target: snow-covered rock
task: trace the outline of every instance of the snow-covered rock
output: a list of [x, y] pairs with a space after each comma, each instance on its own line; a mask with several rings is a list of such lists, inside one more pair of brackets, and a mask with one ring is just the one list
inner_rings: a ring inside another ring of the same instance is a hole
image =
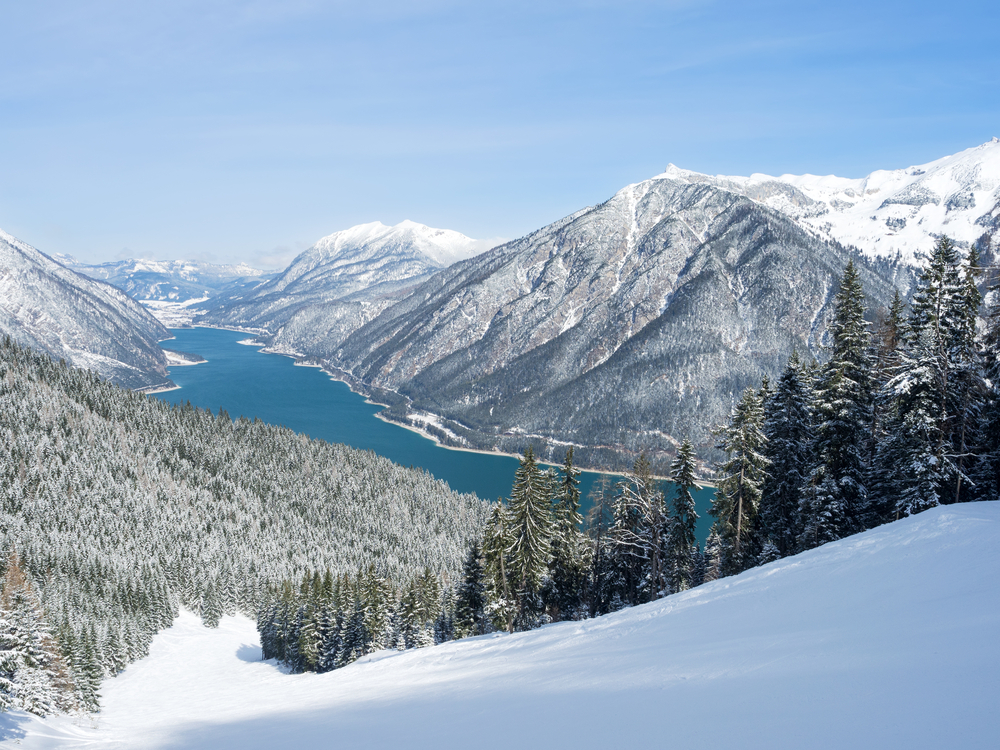
[[995, 748], [995, 711], [1000, 689], [1000, 581], [990, 563], [1000, 542], [1000, 502], [943, 507], [645, 605], [587, 621], [554, 624], [533, 632], [478, 637], [409, 652], [384, 652], [328, 674], [287, 675], [272, 663], [262, 662], [253, 622], [226, 616], [217, 630], [207, 630], [188, 612], [154, 639], [150, 655], [102, 685], [104, 711], [91, 719], [38, 718], [19, 713], [0, 715], [4, 743], [29, 749], [87, 747], [204, 750], [274, 748], [480, 748], [484, 750], [535, 747], [596, 749], [657, 747], [783, 750], [862, 748]]
[[75, 366], [95, 370], [103, 377], [130, 388], [150, 388], [169, 384], [166, 357], [157, 342], [171, 337], [170, 333], [137, 302], [117, 288], [80, 275], [32, 247], [0, 230], [0, 334], [9, 335], [20, 344], [65, 360]]

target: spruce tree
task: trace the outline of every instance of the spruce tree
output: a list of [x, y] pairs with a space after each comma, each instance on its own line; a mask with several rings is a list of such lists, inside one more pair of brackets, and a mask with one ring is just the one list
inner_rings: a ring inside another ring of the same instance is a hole
[[695, 482], [695, 457], [693, 447], [689, 440], [685, 437], [670, 468], [670, 477], [673, 482], [673, 513], [671, 518], [667, 557], [668, 562], [670, 590], [676, 592], [688, 589], [694, 585], [696, 544], [695, 531], [698, 517], [692, 492], [697, 486]]
[[704, 554], [704, 564], [703, 583], [707, 583], [718, 579], [723, 576], [722, 567], [722, 553], [723, 543], [717, 529], [718, 520], [713, 526], [707, 539]]
[[872, 339], [873, 387], [874, 391], [873, 410], [869, 449], [869, 502], [865, 527], [873, 527], [892, 519], [895, 512], [895, 502], [900, 490], [900, 467], [896, 461], [898, 436], [891, 430], [897, 421], [897, 395], [887, 387], [894, 376], [898, 374], [902, 365], [902, 349], [906, 336], [906, 310], [898, 289], [889, 308], [880, 318]]
[[555, 533], [551, 507], [552, 487], [551, 478], [539, 469], [532, 449], [529, 445], [516, 472], [509, 505], [511, 570], [507, 572], [515, 589], [518, 603], [516, 623], [520, 630], [535, 627], [542, 612], [542, 604], [539, 593], [552, 556], [552, 543]]
[[814, 398], [815, 438], [812, 450], [815, 462], [807, 482], [808, 486], [800, 504], [801, 527], [799, 540], [801, 548], [810, 548], [862, 530], [869, 514], [867, 485], [868, 467], [866, 461], [872, 420], [873, 398], [867, 324], [864, 318], [864, 297], [861, 281], [853, 262], [848, 261], [835, 300], [834, 318], [830, 326], [831, 356], [823, 368]]
[[458, 588], [455, 605], [455, 629], [456, 637], [484, 634], [487, 630], [486, 607], [486, 587], [480, 547], [478, 543], [473, 543], [470, 547], [463, 565], [462, 580]]
[[614, 576], [614, 556], [611, 532], [614, 523], [613, 518], [611, 496], [611, 484], [608, 475], [602, 474], [592, 488], [589, 497], [591, 508], [587, 516], [587, 531], [590, 547], [586, 597], [590, 618], [612, 611]]
[[981, 452], [977, 474], [980, 486], [978, 497], [983, 500], [993, 500], [1000, 499], [1000, 274], [994, 271], [996, 281], [990, 289], [991, 304], [986, 316], [986, 321], [982, 352], [983, 372], [991, 387], [987, 389], [980, 420]]
[[760, 502], [761, 488], [767, 472], [768, 460], [764, 453], [766, 440], [763, 430], [763, 407], [757, 390], [748, 387], [734, 408], [728, 425], [715, 431], [720, 439], [716, 446], [727, 454], [727, 459], [720, 467], [716, 493], [710, 513], [717, 519], [713, 525], [721, 540], [722, 575], [731, 575], [752, 566], [758, 552], [757, 516]]
[[614, 523], [610, 531], [610, 539], [612, 543], [614, 586], [620, 598], [630, 606], [653, 600], [667, 593], [667, 577], [666, 552], [669, 517], [662, 493], [653, 477], [648, 459], [641, 453], [629, 473], [619, 484], [613, 507]]
[[573, 464], [573, 447], [567, 451], [562, 470], [562, 479], [558, 486], [553, 510], [555, 531], [552, 541], [552, 559], [549, 571], [550, 584], [544, 594], [547, 610], [553, 619], [574, 619], [578, 617], [582, 606], [587, 572], [587, 545], [581, 526], [583, 520], [580, 511], [579, 471]]
[[495, 628], [513, 632], [518, 603], [515, 593], [515, 582], [513, 578], [513, 562], [510, 550], [512, 541], [510, 512], [499, 498], [484, 529], [483, 542], [484, 572], [487, 580], [488, 604], [488, 613]]
[[766, 441], [763, 453], [771, 466], [761, 488], [760, 516], [763, 535], [771, 540], [782, 557], [794, 553], [797, 547], [799, 506], [802, 489], [810, 469], [810, 450], [812, 438], [810, 400], [807, 387], [803, 381], [802, 366], [797, 352], [793, 351], [780, 377], [773, 395], [766, 405], [763, 430]]
[[899, 372], [886, 386], [895, 398], [896, 418], [882, 452], [881, 465], [898, 465], [894, 516], [909, 515], [940, 504], [963, 500], [963, 485], [968, 489], [969, 445], [973, 442], [986, 391], [975, 341], [975, 322], [980, 300], [974, 282], [976, 259], [974, 253], [965, 268], [953, 243], [945, 236], [936, 243], [927, 265], [922, 271], [913, 298], [906, 340]]

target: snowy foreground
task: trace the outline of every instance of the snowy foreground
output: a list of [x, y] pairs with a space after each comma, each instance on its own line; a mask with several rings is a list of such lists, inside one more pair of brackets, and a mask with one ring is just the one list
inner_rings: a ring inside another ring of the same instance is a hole
[[996, 713], [1000, 704], [1000, 506], [999, 502], [941, 508], [658, 602], [586, 622], [557, 624], [526, 634], [487, 636], [405, 653], [380, 653], [331, 674], [284, 675], [273, 663], [261, 663], [254, 624], [245, 618], [224, 618], [220, 628], [208, 631], [188, 612], [154, 640], [151, 655], [103, 685], [104, 710], [96, 719], [39, 719], [16, 713], [0, 716], [3, 745], [24, 747], [165, 748], [551, 748], [890, 748], [997, 747]]

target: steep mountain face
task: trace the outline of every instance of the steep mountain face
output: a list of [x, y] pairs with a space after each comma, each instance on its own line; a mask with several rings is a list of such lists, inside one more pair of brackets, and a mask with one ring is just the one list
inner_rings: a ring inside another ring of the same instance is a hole
[[917, 254], [929, 251], [938, 236], [947, 235], [964, 248], [977, 240], [990, 220], [992, 210], [1000, 200], [1000, 139], [994, 138], [990, 142], [926, 164], [897, 170], [878, 170], [861, 179], [809, 175], [772, 177], [758, 174], [747, 177], [709, 176], [669, 166], [664, 175], [673, 179], [700, 184], [709, 184], [745, 195], [762, 204], [780, 211], [820, 235], [857, 248], [870, 257], [900, 257], [904, 262], [915, 263]]
[[477, 241], [450, 230], [435, 229], [409, 221], [390, 227], [377, 222], [357, 226], [327, 236], [296, 258], [286, 270], [274, 279], [247, 292], [218, 298], [196, 322], [256, 329], [268, 334], [280, 334], [270, 345], [283, 350], [296, 350], [308, 345], [313, 336], [333, 329], [342, 336], [369, 320], [395, 300], [401, 290], [414, 286], [455, 261], [473, 256], [481, 249]]
[[135, 299], [177, 303], [203, 300], [228, 291], [248, 285], [257, 286], [275, 275], [243, 264], [233, 265], [218, 265], [193, 261], [176, 260], [170, 261], [154, 261], [137, 259], [109, 262], [95, 265], [82, 263], [69, 256], [55, 256], [57, 261], [81, 274], [110, 283], [126, 292]]
[[65, 267], [34, 248], [0, 231], [0, 333], [7, 335], [20, 344], [65, 360], [75, 366], [93, 369], [103, 377], [130, 388], [149, 388], [168, 384], [166, 356], [157, 343], [171, 334], [138, 303], [119, 289], [83, 276]]
[[660, 177], [625, 188], [605, 204], [579, 212], [524, 238], [443, 270], [351, 335], [311, 341], [306, 353], [324, 358], [369, 390], [386, 389], [400, 394], [386, 415], [399, 421], [436, 426], [449, 443], [484, 448], [519, 451], [531, 439], [553, 457], [571, 442], [583, 461], [620, 467], [641, 450], [664, 457], [687, 435], [704, 448], [711, 444], [710, 427], [723, 419], [741, 390], [777, 373], [794, 347], [820, 357], [838, 277], [851, 256], [859, 263], [866, 291], [875, 304], [886, 305], [897, 282], [905, 288], [911, 279], [905, 268], [860, 259], [839, 244], [816, 237], [785, 216], [735, 192], [682, 179]]

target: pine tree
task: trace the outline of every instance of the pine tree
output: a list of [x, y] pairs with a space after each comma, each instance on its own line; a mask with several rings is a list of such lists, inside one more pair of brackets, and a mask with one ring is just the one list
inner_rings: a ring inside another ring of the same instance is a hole
[[835, 301], [834, 319], [830, 327], [831, 357], [824, 367], [814, 399], [815, 433], [813, 452], [815, 463], [807, 482], [808, 486], [800, 504], [801, 529], [799, 541], [801, 548], [810, 548], [861, 530], [869, 513], [866, 458], [870, 453], [867, 443], [870, 437], [873, 403], [867, 324], [864, 319], [864, 298], [860, 277], [850, 260], [842, 277]]
[[669, 571], [670, 588], [672, 592], [685, 590], [694, 586], [696, 542], [695, 532], [698, 516], [691, 490], [696, 488], [695, 477], [695, 458], [693, 446], [685, 437], [670, 468], [670, 476], [674, 484], [673, 513], [671, 521], [667, 556]]
[[455, 633], [458, 638], [473, 635], [481, 635], [487, 632], [486, 605], [486, 587], [480, 545], [474, 542], [470, 547], [463, 565], [462, 580], [457, 592], [455, 607]]
[[704, 566], [703, 583], [707, 583], [718, 579], [723, 576], [722, 567], [722, 551], [723, 543], [716, 527], [718, 522], [715, 523], [706, 541], [706, 545], [704, 553]]
[[726, 453], [728, 458], [720, 468], [716, 494], [710, 512], [717, 520], [713, 525], [721, 540], [722, 575], [731, 575], [752, 566], [758, 552], [757, 519], [762, 485], [768, 468], [768, 460], [764, 454], [766, 439], [763, 432], [763, 407], [758, 392], [748, 388], [733, 410], [729, 425], [715, 431], [720, 438], [717, 447]]
[[0, 595], [0, 620], [6, 625], [0, 633], [0, 652], [11, 652], [3, 656], [8, 668], [1, 677], [12, 682], [15, 705], [23, 710], [43, 716], [75, 707], [75, 689], [69, 667], [51, 630], [18, 554], [12, 551], [8, 560], [6, 576]]
[[991, 305], [987, 314], [982, 353], [982, 371], [991, 387], [987, 390], [980, 419], [981, 451], [977, 472], [980, 488], [978, 495], [980, 499], [987, 500], [1000, 499], [1000, 275], [994, 271], [996, 281], [990, 289]]
[[203, 626], [210, 628], [218, 628], [223, 612], [223, 608], [219, 593], [213, 582], [209, 581], [204, 592], [201, 607], [201, 615]]
[[551, 478], [540, 471], [534, 457], [533, 449], [528, 446], [517, 470], [509, 504], [511, 569], [508, 574], [515, 589], [518, 603], [516, 622], [519, 629], [529, 629], [535, 626], [542, 612], [542, 604], [539, 593], [551, 559], [552, 540], [555, 534], [551, 508], [552, 486]]
[[549, 570], [550, 585], [544, 593], [547, 610], [552, 619], [574, 619], [579, 616], [583, 601], [587, 570], [587, 545], [581, 526], [583, 520], [580, 512], [579, 471], [573, 464], [573, 447], [567, 451], [562, 470], [562, 480], [559, 484], [553, 510], [555, 531], [552, 541], [552, 559]]
[[950, 347], [951, 373], [948, 397], [950, 444], [956, 468], [953, 487], [945, 494], [949, 502], [964, 502], [977, 498], [978, 456], [984, 437], [980, 432], [982, 415], [987, 408], [989, 386], [983, 367], [982, 351], [977, 334], [977, 324], [983, 299], [977, 285], [981, 272], [978, 252], [974, 244], [970, 249], [962, 270], [961, 288], [956, 300], [956, 327]]
[[774, 394], [766, 405], [763, 430], [766, 441], [763, 453], [770, 464], [770, 468], [761, 488], [760, 515], [762, 532], [778, 549], [781, 557], [796, 552], [801, 492], [809, 471], [812, 431], [808, 389], [803, 381], [802, 366], [797, 354], [794, 350], [779, 379]]
[[980, 300], [974, 281], [976, 258], [973, 254], [964, 270], [957, 249], [947, 237], [942, 237], [936, 244], [928, 263], [921, 273], [911, 307], [911, 314], [899, 372], [886, 386], [895, 398], [896, 417], [881, 453], [881, 465], [897, 465], [895, 515], [910, 515], [939, 504], [963, 500], [963, 485], [968, 488], [969, 445], [975, 441], [974, 435], [986, 390], [975, 340], [975, 322]]
[[513, 632], [515, 618], [518, 604], [512, 579], [513, 571], [513, 560], [509, 551], [512, 543], [510, 513], [499, 498], [484, 529], [483, 543], [484, 571], [487, 581], [488, 604], [487, 610], [495, 628]]
[[869, 449], [869, 511], [865, 526], [872, 527], [893, 519], [896, 499], [901, 489], [900, 468], [893, 456], [898, 454], [896, 443], [898, 437], [890, 429], [897, 419], [897, 397], [888, 387], [890, 381], [899, 372], [902, 365], [901, 349], [906, 337], [905, 305], [897, 289], [888, 311], [881, 315], [872, 339], [873, 387], [874, 391], [873, 410]]
[[613, 569], [616, 590], [621, 599], [630, 606], [653, 600], [667, 593], [666, 544], [670, 521], [662, 493], [653, 478], [649, 462], [643, 453], [639, 455], [631, 471], [619, 484], [613, 507], [614, 523], [610, 531], [613, 554]]
[[591, 508], [587, 517], [587, 532], [590, 545], [590, 561], [588, 573], [586, 597], [590, 618], [613, 611], [612, 605], [614, 581], [614, 559], [612, 530], [614, 521], [612, 511], [610, 478], [606, 474], [602, 474], [593, 486], [589, 497]]
[[4, 712], [17, 705], [17, 692], [14, 680], [18, 667], [18, 656], [17, 643], [13, 643], [7, 634], [12, 631], [12, 626], [6, 618], [4, 612], [0, 611], [0, 712]]

